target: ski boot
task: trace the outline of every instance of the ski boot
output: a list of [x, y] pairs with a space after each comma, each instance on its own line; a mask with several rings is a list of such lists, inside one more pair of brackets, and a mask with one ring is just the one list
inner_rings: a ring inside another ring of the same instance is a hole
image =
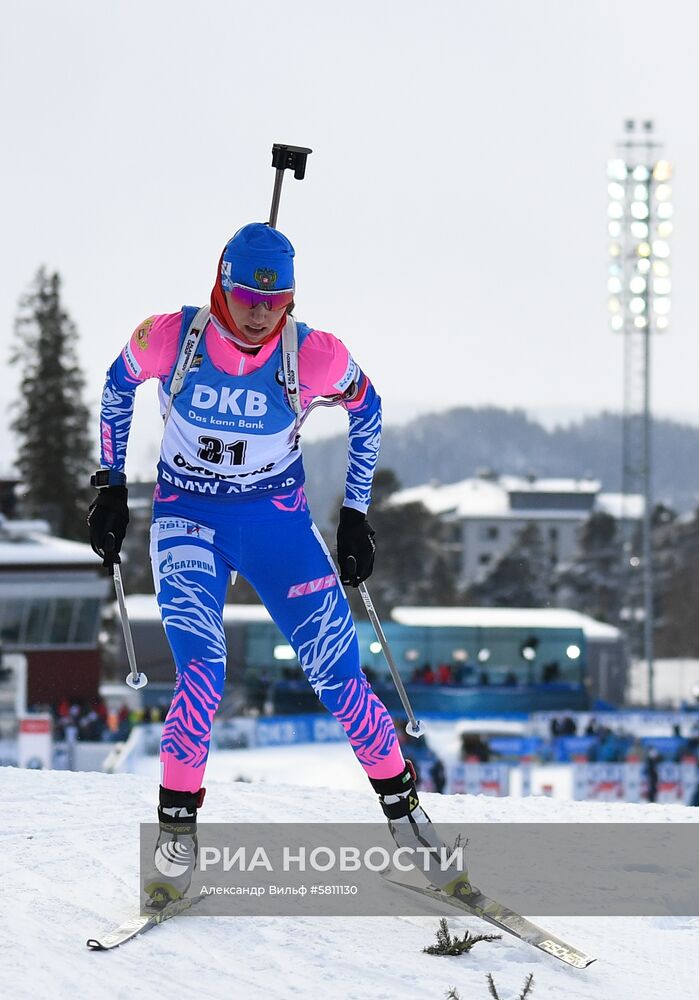
[[387, 779], [369, 779], [379, 798], [380, 804], [389, 824], [390, 833], [398, 848], [420, 849], [419, 860], [416, 867], [429, 883], [451, 895], [468, 894], [471, 890], [465, 865], [458, 865], [456, 860], [443, 870], [442, 863], [454, 849], [462, 846], [459, 838], [453, 848], [448, 848], [420, 804], [415, 781], [415, 771], [411, 762], [407, 760], [404, 770], [395, 777]]
[[154, 871], [145, 879], [144, 890], [148, 898], [145, 905], [147, 909], [160, 910], [172, 902], [185, 896], [190, 886], [198, 855], [197, 827], [197, 810], [204, 802], [205, 788], [195, 793], [170, 790], [160, 786], [160, 800], [158, 815], [160, 830], [154, 853]]

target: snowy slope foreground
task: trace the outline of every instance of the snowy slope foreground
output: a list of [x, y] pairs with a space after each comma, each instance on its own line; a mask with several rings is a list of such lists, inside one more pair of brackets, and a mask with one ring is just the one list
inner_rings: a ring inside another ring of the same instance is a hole
[[[455, 986], [463, 1000], [488, 1000], [486, 973], [492, 972], [502, 1000], [517, 997], [528, 972], [534, 972], [534, 997], [549, 1000], [667, 1000], [699, 996], [699, 918], [536, 918], [546, 927], [599, 959], [584, 972], [570, 969], [512, 938], [478, 945], [469, 955], [445, 959], [421, 953], [433, 940], [439, 917], [333, 918], [177, 918], [112, 953], [90, 953], [85, 946], [86, 938], [107, 930], [134, 912], [138, 885], [137, 853], [138, 822], [153, 820], [154, 780], [136, 775], [23, 771], [2, 767], [0, 777], [4, 807], [0, 927], [0, 994], [10, 1000], [41, 997], [104, 1000], [190, 995], [198, 1000], [297, 998], [301, 1000], [399, 1000], [414, 996], [424, 1000], [443, 1000], [449, 987]], [[209, 781], [205, 817], [209, 822], [271, 821], [377, 821], [377, 805], [373, 792], [226, 782]], [[426, 795], [432, 817], [446, 822], [639, 821], [697, 822], [699, 811], [676, 806], [613, 805]], [[477, 919], [456, 914], [448, 919], [453, 932], [488, 932], [488, 927]]]

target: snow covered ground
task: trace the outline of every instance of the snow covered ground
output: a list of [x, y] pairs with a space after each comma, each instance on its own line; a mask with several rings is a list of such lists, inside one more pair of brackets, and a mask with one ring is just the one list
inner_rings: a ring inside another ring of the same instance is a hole
[[[276, 998], [307, 1000], [390, 1000], [419, 995], [420, 1000], [441, 1000], [453, 985], [464, 1000], [488, 1000], [486, 973], [492, 972], [502, 1000], [518, 997], [527, 973], [534, 972], [534, 998], [560, 1000], [668, 1000], [699, 995], [699, 918], [538, 918], [539, 922], [599, 959], [584, 972], [570, 969], [512, 938], [476, 946], [471, 954], [449, 959], [424, 955], [421, 948], [433, 941], [439, 917], [335, 918], [179, 918], [114, 952], [92, 953], [84, 945], [87, 937], [107, 930], [133, 912], [138, 886], [137, 851], [138, 822], [153, 820], [155, 789], [151, 776], [35, 771], [0, 768], [3, 807], [2, 909], [0, 919], [0, 993], [9, 1000], [42, 997], [100, 1000], [189, 995], [201, 1000]], [[259, 781], [249, 783], [221, 780], [213, 765], [207, 779], [206, 821], [370, 821], [378, 817], [375, 795], [365, 787], [338, 790], [337, 754], [332, 768], [333, 789], [278, 783], [285, 760], [290, 762], [289, 782], [301, 771], [305, 749], [316, 754], [319, 785], [325, 747], [256, 751]], [[679, 806], [645, 806], [427, 795], [428, 808], [437, 820], [453, 822], [627, 821], [697, 822], [698, 811]], [[458, 914], [448, 920], [453, 931], [487, 931], [486, 924]]]
[[[316, 787], [341, 788], [363, 791], [367, 789], [367, 779], [347, 742], [338, 743], [315, 743], [278, 747], [259, 747], [251, 749], [223, 750], [212, 751], [208, 760], [205, 784], [209, 785], [211, 780], [228, 782], [239, 781], [248, 781]], [[132, 765], [135, 773], [158, 780], [159, 774], [159, 756], [139, 756]]]
[[[340, 787], [366, 791], [367, 780], [348, 743], [344, 739], [337, 742], [298, 744], [287, 746], [256, 747], [251, 749], [213, 750], [207, 764], [207, 779], [268, 781], [315, 786]], [[471, 723], [465, 720], [456, 725], [453, 721], [430, 720], [424, 723], [430, 747], [445, 762], [458, 761], [460, 746], [460, 734], [467, 729], [483, 733], [485, 724], [482, 719]], [[158, 755], [136, 757], [133, 766], [135, 773], [157, 778], [159, 773]], [[497, 732], [521, 732], [522, 724], [509, 721], [497, 722]]]

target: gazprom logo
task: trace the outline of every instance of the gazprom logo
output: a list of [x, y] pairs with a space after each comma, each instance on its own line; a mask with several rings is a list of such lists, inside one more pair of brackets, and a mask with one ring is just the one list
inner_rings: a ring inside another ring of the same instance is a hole
[[168, 550], [160, 561], [158, 567], [160, 576], [165, 577], [175, 573], [188, 572], [202, 572], [215, 576], [216, 572], [212, 554], [203, 548], [191, 545], [181, 545]]
[[267, 413], [267, 399], [264, 393], [242, 388], [233, 389], [225, 386], [218, 390], [210, 386], [200, 384], [196, 384], [193, 391], [191, 404], [193, 408], [202, 410], [215, 409], [221, 414], [231, 414], [239, 416], [258, 417]]

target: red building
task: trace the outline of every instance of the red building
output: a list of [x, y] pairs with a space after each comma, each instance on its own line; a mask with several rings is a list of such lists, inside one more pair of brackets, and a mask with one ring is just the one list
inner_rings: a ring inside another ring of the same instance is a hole
[[65, 697], [90, 701], [97, 698], [101, 665], [98, 641], [101, 608], [105, 597], [111, 594], [111, 583], [89, 545], [52, 537], [45, 522], [10, 520], [0, 516], [0, 638], [3, 652], [22, 652], [27, 658], [27, 706], [53, 704]]

